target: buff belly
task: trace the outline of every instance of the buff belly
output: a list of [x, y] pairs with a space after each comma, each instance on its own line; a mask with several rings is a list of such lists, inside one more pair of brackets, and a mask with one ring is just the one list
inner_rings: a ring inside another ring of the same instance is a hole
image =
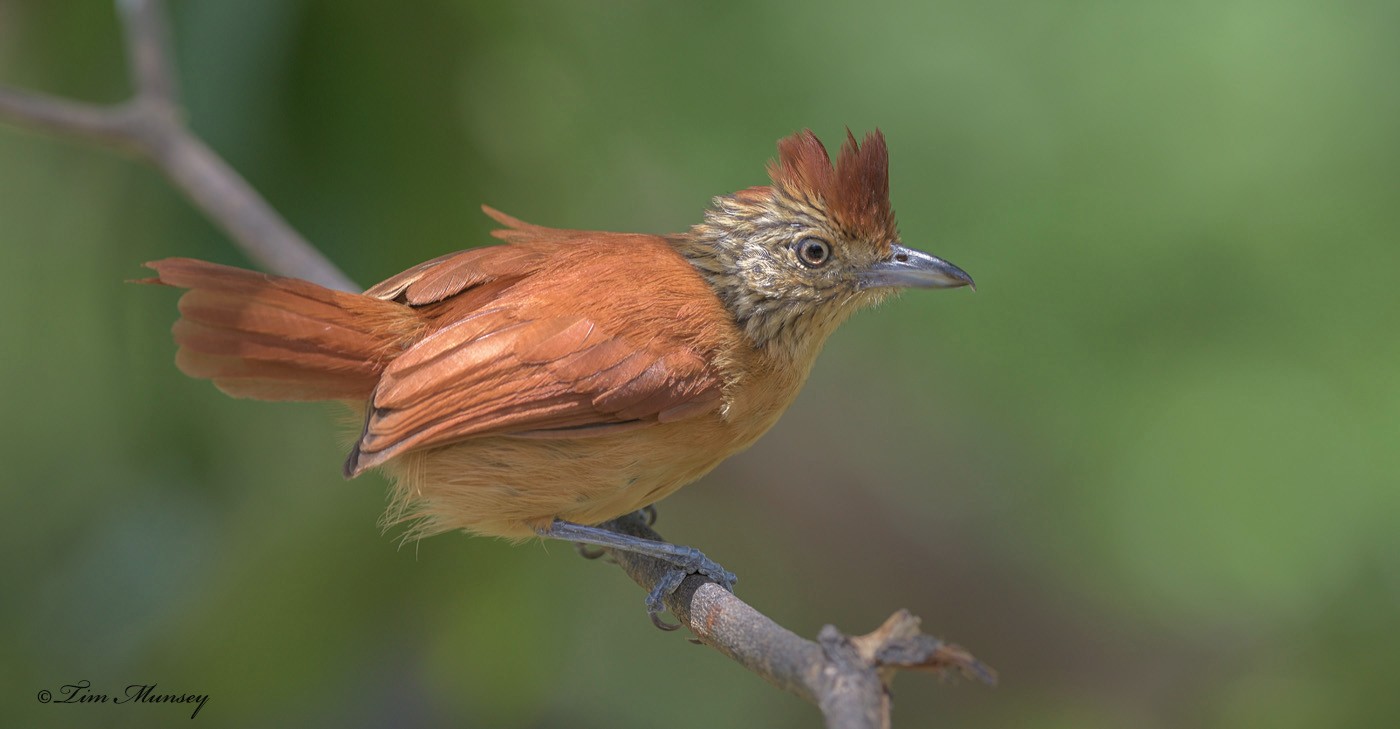
[[[591, 525], [627, 514], [657, 501], [698, 478], [747, 443], [736, 443], [717, 420], [708, 423], [675, 423], [607, 436], [571, 439], [543, 439], [488, 437], [407, 453], [383, 466], [395, 480], [395, 499], [387, 519], [391, 524], [410, 523], [408, 537], [416, 538], [458, 529], [476, 534], [516, 539], [532, 537], [556, 518]], [[718, 435], [726, 446], [714, 447]]]

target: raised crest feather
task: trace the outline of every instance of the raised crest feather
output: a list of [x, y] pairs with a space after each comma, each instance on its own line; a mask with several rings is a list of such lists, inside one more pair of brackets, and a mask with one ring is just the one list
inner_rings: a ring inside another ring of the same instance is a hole
[[768, 171], [774, 185], [784, 192], [800, 199], [815, 197], [825, 205], [834, 222], [850, 234], [869, 240], [890, 241], [899, 238], [889, 198], [888, 151], [883, 135], [878, 129], [869, 133], [859, 144], [849, 129], [834, 167], [823, 144], [811, 130], [804, 130], [778, 141], [778, 159], [769, 163]]

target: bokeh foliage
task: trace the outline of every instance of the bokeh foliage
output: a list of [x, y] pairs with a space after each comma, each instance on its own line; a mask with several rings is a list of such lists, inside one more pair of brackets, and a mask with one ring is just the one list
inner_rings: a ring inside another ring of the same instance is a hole
[[[855, 319], [835, 336], [794, 411], [758, 446], [662, 505], [662, 533], [703, 548], [742, 576], [743, 597], [808, 636], [824, 622], [863, 631], [903, 605], [1003, 671], [997, 691], [906, 675], [897, 685], [897, 726], [1382, 726], [1400, 722], [1392, 656], [1400, 651], [1400, 347], [1394, 279], [1400, 267], [1400, 4], [1373, 1], [798, 3], [371, 2], [367, 0], [181, 0], [173, 24], [192, 125], [305, 233], [364, 284], [451, 249], [487, 242], [482, 201], [536, 222], [570, 227], [671, 232], [694, 222], [711, 195], [760, 183], [774, 139], [809, 126], [829, 141], [879, 125], [891, 142], [893, 196], [907, 243], [947, 256], [977, 277], [979, 291], [911, 295]], [[155, 726], [188, 721], [173, 707], [39, 706], [35, 692], [85, 678], [102, 687], [157, 680], [163, 690], [210, 692], [205, 726], [814, 726], [817, 714], [715, 655], [647, 625], [638, 592], [616, 569], [579, 561], [569, 549], [443, 536], [404, 549], [374, 526], [385, 497], [377, 476], [341, 483], [339, 415], [324, 408], [231, 401], [171, 365], [174, 293], [126, 286], [144, 260], [179, 254], [243, 264], [238, 253], [153, 172], [106, 152], [0, 127], [0, 250], [4, 263], [0, 516], [3, 715], [19, 726]], [[100, 101], [126, 94], [117, 26], [107, 3], [0, 0], [0, 81]]]

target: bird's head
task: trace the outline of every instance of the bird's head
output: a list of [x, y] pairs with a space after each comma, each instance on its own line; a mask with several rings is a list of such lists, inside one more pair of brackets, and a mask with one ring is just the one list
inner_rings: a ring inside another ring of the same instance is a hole
[[749, 337], [757, 346], [778, 346], [797, 354], [819, 344], [852, 312], [877, 303], [901, 288], [947, 288], [973, 285], [969, 275], [945, 260], [902, 246], [889, 199], [888, 156], [883, 135], [877, 129], [859, 145], [850, 131], [834, 166], [822, 142], [808, 129], [778, 142], [778, 158], [769, 163], [770, 184], [715, 198], [703, 221], [682, 238], [682, 251], [706, 277]]

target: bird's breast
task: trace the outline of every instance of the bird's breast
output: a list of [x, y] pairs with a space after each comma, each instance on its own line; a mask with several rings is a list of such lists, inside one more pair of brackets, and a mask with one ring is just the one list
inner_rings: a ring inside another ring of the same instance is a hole
[[652, 504], [705, 475], [726, 458], [750, 446], [777, 421], [805, 377], [761, 368], [735, 382], [725, 409], [685, 420], [595, 437], [545, 440], [504, 436], [479, 438], [408, 453], [386, 465], [398, 486], [397, 511], [405, 521], [415, 522], [415, 537], [459, 529], [490, 536], [525, 539], [556, 518], [587, 524], [600, 523]]

